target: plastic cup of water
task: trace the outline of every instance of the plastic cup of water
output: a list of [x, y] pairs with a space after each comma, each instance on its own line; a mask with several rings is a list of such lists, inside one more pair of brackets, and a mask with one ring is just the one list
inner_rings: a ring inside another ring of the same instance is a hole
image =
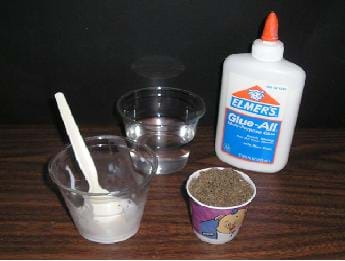
[[58, 187], [64, 199], [74, 223], [80, 234], [86, 239], [100, 243], [108, 244], [125, 240], [133, 236], [138, 232], [145, 205], [150, 182], [156, 171], [157, 165], [157, 160], [154, 152], [146, 145], [125, 138], [114, 136], [97, 136], [84, 139], [86, 144], [94, 161], [98, 174], [99, 183], [102, 188], [107, 189], [110, 193], [88, 193], [89, 185], [79, 167], [78, 163], [75, 158], [71, 145], [69, 145], [52, 159], [49, 164], [49, 173], [52, 180]]
[[157, 174], [166, 174], [175, 172], [182, 169], [188, 160], [189, 152], [186, 145], [192, 141], [196, 133], [196, 128], [199, 120], [205, 113], [205, 104], [201, 97], [189, 91], [168, 87], [151, 87], [131, 91], [121, 96], [117, 102], [117, 109], [122, 118], [127, 138], [135, 140], [141, 140], [141, 142], [147, 143], [157, 152], [158, 162]]

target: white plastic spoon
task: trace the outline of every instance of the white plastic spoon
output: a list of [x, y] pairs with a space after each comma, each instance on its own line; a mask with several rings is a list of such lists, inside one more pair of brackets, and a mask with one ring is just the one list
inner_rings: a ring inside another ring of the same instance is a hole
[[98, 180], [97, 170], [94, 163], [89, 151], [85, 144], [83, 139], [76, 124], [68, 104], [63, 93], [59, 92], [55, 94], [56, 102], [62, 118], [69, 138], [76, 158], [78, 162], [80, 168], [85, 177], [89, 184], [89, 193], [109, 193], [109, 191], [100, 187]]

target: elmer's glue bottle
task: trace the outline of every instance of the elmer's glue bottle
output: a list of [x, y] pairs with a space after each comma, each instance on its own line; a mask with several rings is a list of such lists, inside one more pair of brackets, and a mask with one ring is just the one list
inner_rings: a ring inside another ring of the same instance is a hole
[[261, 172], [276, 172], [284, 168], [287, 163], [305, 80], [305, 73], [303, 69], [295, 64], [283, 59], [284, 46], [282, 42], [278, 40], [278, 20], [275, 13], [271, 12], [267, 18], [261, 39], [256, 39], [253, 43], [251, 53], [234, 54], [227, 57], [223, 66], [223, 70], [221, 91], [215, 147], [216, 153], [220, 160], [239, 168]]

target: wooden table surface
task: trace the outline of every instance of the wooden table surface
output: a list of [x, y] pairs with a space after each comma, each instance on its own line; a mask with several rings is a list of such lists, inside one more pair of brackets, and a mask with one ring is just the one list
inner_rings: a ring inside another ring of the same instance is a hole
[[[233, 241], [223, 245], [210, 245], [197, 239], [192, 231], [187, 205], [183, 193], [183, 185], [189, 174], [198, 169], [213, 166], [227, 166], [216, 158], [214, 150], [214, 130], [209, 127], [200, 127], [191, 148], [191, 154], [188, 164], [182, 171], [169, 175], [155, 177], [151, 186], [140, 230], [135, 236], [126, 241], [110, 245], [103, 245], [87, 241], [80, 236], [47, 179], [47, 163], [52, 156], [63, 147], [63, 135], [52, 126], [0, 126], [0, 259], [234, 259], [260, 259], [311, 258], [315, 259], [332, 258], [345, 258], [345, 130], [329, 130], [309, 129], [297, 130], [295, 136], [288, 164], [284, 170], [276, 174], [267, 174], [247, 172], [257, 185], [257, 195], [247, 212], [247, 216], [239, 233]], [[118, 127], [82, 127], [82, 135], [89, 136], [101, 134], [120, 134]]]

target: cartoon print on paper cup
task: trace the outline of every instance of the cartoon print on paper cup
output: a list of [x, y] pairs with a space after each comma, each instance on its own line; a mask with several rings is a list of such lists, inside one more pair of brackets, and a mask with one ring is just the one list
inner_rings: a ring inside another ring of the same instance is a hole
[[[237, 233], [239, 229], [243, 222], [244, 216], [245, 218], [246, 209], [233, 209], [228, 211], [228, 214], [224, 215], [217, 216], [213, 219], [202, 221], [202, 218], [199, 222], [199, 226], [194, 227], [195, 231], [204, 236], [213, 239], [217, 239], [223, 241], [229, 238], [233, 238]], [[194, 211], [196, 210], [194, 207]]]
[[236, 208], [236, 210], [229, 214], [224, 216], [217, 217], [218, 221], [218, 225], [217, 230], [218, 233], [227, 234], [233, 233], [234, 231], [240, 227], [243, 221], [246, 211], [246, 209], [237, 210]]
[[[252, 190], [247, 200], [241, 204], [233, 206], [221, 207], [204, 204], [192, 194], [190, 185], [192, 181], [198, 178], [200, 174], [206, 175], [205, 170], [215, 170], [219, 171], [225, 168], [209, 168], [197, 171], [190, 176], [187, 182], [187, 192], [190, 197], [190, 205], [192, 216], [192, 221], [193, 229], [198, 238], [206, 242], [213, 244], [223, 244], [233, 239], [237, 234], [242, 224], [246, 214], [248, 205], [255, 196], [256, 192], [255, 185], [246, 174], [238, 171], [235, 171], [239, 178], [240, 182], [244, 182], [248, 184]], [[208, 180], [208, 186], [212, 186], [212, 181]], [[217, 190], [210, 189], [217, 194]], [[223, 195], [219, 195], [220, 198]]]

